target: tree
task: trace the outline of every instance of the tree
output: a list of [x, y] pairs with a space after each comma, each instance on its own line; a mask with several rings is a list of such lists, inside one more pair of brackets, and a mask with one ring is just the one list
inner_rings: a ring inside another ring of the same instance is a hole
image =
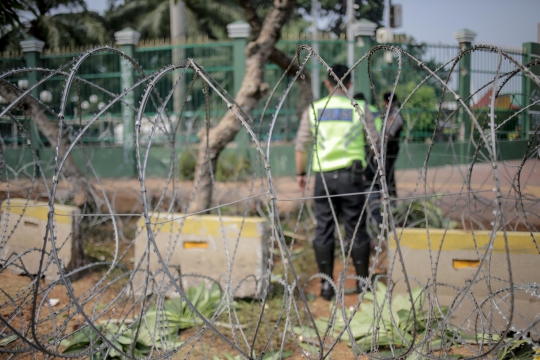
[[74, 46], [110, 43], [111, 37], [104, 19], [98, 13], [87, 10], [84, 0], [50, 0], [46, 1], [38, 0], [19, 2], [15, 0], [9, 0], [19, 5], [10, 12], [3, 12], [2, 16], [13, 19], [11, 23], [1, 23], [0, 28], [0, 51], [7, 50], [19, 50], [19, 42], [29, 35], [46, 42], [46, 48], [58, 48], [66, 46]]
[[[112, 3], [105, 15], [113, 31], [118, 31], [125, 27], [131, 27], [140, 32], [143, 39], [162, 38], [171, 38], [170, 23], [170, 0], [126, 0], [120, 4]], [[234, 0], [215, 1], [209, 0], [184, 0], [187, 36], [192, 37], [205, 35], [212, 39], [219, 39], [227, 37], [226, 25], [242, 17], [242, 10]]]
[[[417, 90], [406, 103], [403, 108], [402, 116], [408, 120], [409, 131], [422, 133], [427, 137], [431, 137], [435, 124], [435, 119], [437, 115], [437, 99], [434, 87], [426, 83]], [[410, 95], [416, 87], [419, 82], [411, 81], [407, 83], [398, 85], [395, 93], [399, 94], [399, 100], [404, 101], [406, 96]]]
[[[432, 133], [435, 128], [435, 119], [437, 115], [437, 105], [442, 93], [442, 86], [435, 78], [431, 77], [414, 93], [403, 107], [402, 115], [406, 121], [407, 126], [414, 136], [431, 137]], [[414, 38], [408, 36], [408, 41], [402, 44], [395, 44], [409, 54], [423, 62], [422, 66], [407, 56], [402, 56], [402, 67], [398, 84], [395, 93], [402, 104], [412, 92], [416, 86], [429, 76], [428, 68], [434, 70], [443, 65], [435, 58], [430, 56], [427, 44], [416, 42]], [[381, 104], [382, 94], [393, 89], [398, 69], [395, 56], [392, 64], [386, 64], [385, 51], [380, 51], [371, 59], [371, 75], [373, 79], [379, 105]], [[442, 68], [437, 74], [440, 78], [446, 79], [448, 72]]]
[[[246, 69], [244, 79], [235, 99], [236, 105], [245, 113], [250, 114], [255, 108], [260, 100], [269, 89], [269, 85], [264, 82], [265, 69], [267, 61], [271, 60], [283, 68], [289, 65], [291, 61], [286, 55], [277, 50], [275, 46], [280, 37], [282, 29], [294, 11], [297, 0], [274, 0], [272, 8], [268, 12], [263, 21], [258, 16], [254, 6], [249, 0], [239, 0], [240, 4], [244, 10], [245, 16], [252, 27], [254, 38], [248, 45], [246, 49]], [[213, 129], [202, 129], [199, 133], [200, 142], [195, 177], [198, 189], [191, 207], [190, 211], [202, 211], [210, 207], [212, 194], [212, 179], [211, 175], [215, 170], [219, 155], [226, 145], [232, 141], [241, 128], [241, 122], [230, 109]], [[306, 101], [304, 97], [305, 107], [311, 100], [311, 96]], [[309, 82], [300, 88], [310, 87]], [[312, 95], [309, 89], [307, 94]]]
[[12, 26], [20, 24], [19, 16], [18, 15], [18, 11], [24, 11], [26, 7], [24, 2], [17, 0], [3, 0], [0, 4], [0, 24]]
[[[106, 13], [112, 28], [116, 31], [128, 26], [138, 30], [143, 38], [168, 38], [170, 33], [169, 16], [169, 0], [126, 0], [120, 4], [113, 2], [110, 8]], [[233, 21], [241, 18], [244, 8], [242, 0], [227, 0], [223, 1], [203, 0], [184, 0], [186, 12], [187, 28], [187, 37], [205, 35], [212, 39], [220, 39], [227, 38], [226, 26]], [[322, 30], [329, 31], [339, 36], [345, 33], [346, 14], [346, 0], [335, 1], [331, 0], [321, 0], [321, 17], [327, 18], [328, 27]], [[380, 25], [383, 17], [384, 5], [384, 0], [355, 0], [355, 18], [365, 18]], [[296, 29], [306, 29], [310, 24], [303, 19], [303, 14], [309, 14], [311, 10], [311, 0], [299, 0], [289, 19], [287, 26], [291, 26]], [[273, 0], [252, 0], [250, 5], [257, 17], [264, 18], [269, 12], [273, 5]]]
[[[320, 17], [325, 18], [328, 27], [319, 30], [331, 32], [338, 36], [346, 33], [346, 6], [347, 0], [319, 0], [320, 4]], [[384, 4], [386, 0], [354, 0], [355, 16], [356, 19], [365, 18], [380, 25], [383, 18]], [[291, 17], [290, 22], [301, 22], [303, 14], [310, 14], [311, 10], [312, 0], [298, 0], [296, 10]], [[260, 17], [266, 15], [272, 6], [272, 0], [252, 0], [253, 8], [257, 9], [257, 13]]]
[[[320, 0], [320, 16], [326, 18], [328, 22], [327, 28], [322, 30], [330, 31], [338, 36], [346, 33], [346, 8], [347, 0]], [[354, 0], [354, 15], [356, 19], [364, 18], [373, 22], [380, 26], [383, 18], [385, 0]], [[299, 8], [300, 8], [307, 13], [311, 13], [311, 0], [299, 0]]]

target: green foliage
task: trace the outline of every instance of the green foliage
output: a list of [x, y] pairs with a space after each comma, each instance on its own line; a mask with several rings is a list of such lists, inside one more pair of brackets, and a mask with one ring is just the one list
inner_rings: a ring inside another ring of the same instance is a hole
[[[410, 133], [410, 140], [431, 138], [435, 127], [435, 121], [438, 111], [438, 107], [442, 94], [442, 85], [432, 77], [427, 80], [405, 104], [401, 114]], [[402, 67], [399, 82], [396, 89], [396, 94], [400, 102], [404, 103], [406, 99], [412, 92], [418, 84], [425, 80], [429, 73], [425, 68], [436, 69], [442, 64], [428, 53], [429, 46], [424, 43], [418, 43], [412, 38], [408, 43], [394, 44], [424, 63], [422, 67], [415, 61], [407, 57], [402, 57]], [[382, 95], [393, 88], [398, 69], [396, 55], [391, 64], [387, 63], [385, 57], [385, 51], [379, 51], [374, 56], [371, 66], [375, 71], [371, 72], [375, 85], [380, 91], [377, 95], [378, 104], [382, 107]], [[444, 69], [437, 71], [437, 76], [445, 79], [448, 73]], [[442, 116], [438, 119], [442, 122], [446, 117]]]
[[[113, 2], [106, 14], [108, 20], [113, 31], [118, 31], [125, 27], [130, 27], [140, 31], [142, 39], [171, 38], [170, 23], [169, 0], [126, 0], [120, 3]], [[242, 11], [235, 1], [228, 0], [222, 1], [200, 0], [184, 0], [185, 8], [185, 28], [187, 37], [193, 37], [205, 35], [212, 39], [228, 39], [226, 26], [233, 21], [240, 19], [243, 15]]]
[[[424, 199], [419, 199], [405, 200], [396, 206], [392, 208], [392, 212], [398, 224], [403, 227], [426, 228], [428, 224], [430, 228], [444, 229], [445, 228], [453, 229], [459, 226], [457, 222], [448, 218], [445, 218], [440, 207], [436, 203], [436, 198], [426, 198]], [[409, 211], [407, 218], [405, 217]]]
[[[490, 341], [497, 342], [501, 338], [495, 334], [486, 334], [466, 335], [454, 326], [445, 325], [446, 330], [433, 332], [448, 315], [448, 308], [443, 306], [434, 309], [430, 312], [424, 309], [426, 298], [424, 289], [419, 287], [412, 290], [412, 304], [408, 295], [395, 295], [389, 303], [387, 287], [379, 281], [376, 285], [375, 295], [369, 292], [364, 295], [364, 301], [359, 309], [354, 315], [349, 325], [350, 330], [356, 343], [367, 352], [372, 349], [372, 342], [374, 347], [379, 348], [379, 354], [383, 356], [399, 356], [408, 348], [413, 340], [418, 344], [423, 343], [423, 349], [408, 355], [407, 360], [424, 359], [420, 354], [444, 349], [448, 350], [464, 344], [484, 344]], [[499, 350], [497, 355], [500, 360], [519, 359], [532, 359], [535, 352], [535, 348], [529, 339], [511, 339]], [[336, 312], [337, 317], [334, 326], [335, 333], [341, 332], [346, 324], [340, 310]], [[323, 329], [328, 327], [329, 319], [321, 318], [315, 321], [318, 328]], [[296, 326], [293, 330], [299, 335], [304, 335], [306, 330]], [[350, 339], [345, 332], [341, 339], [350, 344]], [[393, 352], [380, 350], [391, 346], [394, 348]], [[458, 353], [450, 357], [462, 358]]]
[[[96, 326], [100, 333], [101, 333], [119, 349], [125, 353], [130, 354], [132, 345], [134, 342], [134, 351], [137, 358], [142, 358], [150, 353], [152, 346], [152, 339], [147, 327], [141, 326], [137, 339], [135, 340], [136, 326], [129, 328], [125, 325], [109, 324], [100, 324]], [[65, 340], [60, 343], [66, 347], [62, 353], [66, 355], [75, 354], [88, 350], [90, 346], [94, 351], [103, 345], [103, 340], [93, 328], [87, 327], [77, 332], [69, 341]], [[126, 359], [115, 349], [107, 346], [99, 352], [95, 353], [92, 357], [93, 360], [112, 359]], [[157, 335], [156, 341], [156, 347], [160, 348], [164, 345], [165, 341], [162, 342], [160, 335]], [[176, 344], [166, 344], [173, 346]]]
[[[175, 341], [179, 331], [193, 326], [197, 323], [202, 323], [200, 319], [193, 313], [182, 298], [167, 299], [160, 307], [154, 306], [140, 319], [130, 326], [123, 324], [103, 323], [96, 326], [99, 331], [119, 349], [130, 355], [132, 343], [135, 347], [135, 354], [137, 358], [142, 358], [149, 354], [153, 346], [158, 349], [179, 347], [183, 343]], [[201, 283], [199, 287], [190, 287], [186, 293], [187, 297], [194, 306], [204, 317], [209, 318], [215, 313], [221, 300], [221, 292], [218, 285], [214, 284], [209, 291], [205, 288], [205, 284]], [[74, 334], [70, 340], [63, 340], [60, 344], [66, 346], [62, 354], [77, 354], [92, 347], [93, 352], [103, 345], [103, 340], [93, 328], [85, 327]], [[111, 347], [106, 347], [92, 356], [96, 360], [109, 359], [126, 359], [118, 351]], [[138, 337], [134, 338], [138, 331]]]
[[87, 10], [84, 0], [56, 0], [46, 1], [32, 0], [20, 2], [19, 6], [12, 9], [11, 13], [5, 16], [15, 17], [11, 24], [0, 22], [0, 51], [11, 49], [19, 49], [19, 43], [25, 36], [29, 35], [44, 41], [47, 48], [56, 48], [68, 46], [74, 46], [111, 43], [112, 38], [104, 19], [98, 13]]
[[19, 0], [2, 0], [0, 3], [0, 24], [9, 25], [13, 26], [14, 25], [20, 24], [20, 20], [18, 15], [18, 11], [24, 11], [26, 8], [26, 2]]
[[235, 181], [244, 178], [252, 174], [252, 168], [251, 163], [249, 159], [246, 155], [235, 152], [222, 152], [219, 157], [215, 177], [217, 181]]
[[111, 261], [113, 258], [113, 254], [110, 249], [106, 247], [104, 248], [102, 244], [98, 245], [92, 243], [85, 240], [84, 247], [84, 252], [88, 258], [92, 262], [98, 262]]
[[[290, 351], [285, 350], [281, 352], [281, 357], [278, 350], [273, 353], [267, 353], [263, 356], [261, 360], [275, 360], [284, 359], [290, 357], [293, 353]], [[233, 356], [227, 353], [225, 353], [222, 357], [214, 355], [212, 360], [242, 360], [243, 358], [239, 355]]]
[[[408, 297], [403, 295], [395, 295], [390, 304], [386, 298], [388, 294], [386, 286], [379, 282], [376, 287], [376, 294], [368, 293], [364, 296], [364, 300], [371, 301], [371, 303], [363, 303], [360, 309], [354, 316], [350, 326], [353, 335], [358, 345], [366, 351], [371, 349], [373, 339], [381, 347], [388, 346], [407, 347], [413, 340], [413, 336], [417, 335], [417, 340], [427, 340], [426, 345], [434, 349], [441, 347], [443, 343], [452, 343], [455, 336], [452, 331], [427, 337], [427, 328], [437, 328], [438, 322], [443, 320], [449, 310], [445, 307], [435, 309], [433, 313], [423, 310], [426, 296], [423, 288], [417, 288], [412, 291], [413, 304]], [[336, 329], [341, 330], [345, 324], [341, 317], [336, 323]], [[378, 324], [373, 322], [374, 318], [378, 319]], [[416, 322], [413, 316], [413, 309], [416, 316]]]
[[519, 360], [536, 359], [534, 356], [537, 352], [537, 351], [530, 341], [525, 339], [514, 339], [499, 350], [497, 354], [498, 359], [503, 360], [508, 360], [515, 359]]
[[196, 153], [188, 149], [182, 153], [179, 159], [179, 163], [180, 179], [183, 180], [193, 180], [194, 178], [196, 163]]
[[[233, 151], [234, 152], [222, 152], [218, 160], [215, 175], [215, 179], [222, 182], [239, 180], [249, 176], [253, 173], [251, 162], [247, 156]], [[180, 157], [179, 161], [180, 179], [185, 180], [194, 180], [197, 152], [185, 151]]]
[[[202, 322], [190, 309], [182, 298], [174, 298], [165, 301], [162, 309], [152, 308], [145, 316], [146, 321], [154, 324], [158, 323], [162, 323], [164, 327], [169, 328], [186, 329]], [[221, 292], [219, 286], [215, 283], [210, 290], [205, 289], [205, 284], [202, 282], [198, 287], [190, 287], [186, 293], [187, 297], [196, 309], [206, 318], [212, 317], [220, 303], [221, 299]]]
[[0, 340], [0, 347], [4, 347], [8, 345], [19, 338], [17, 335], [10, 335], [5, 337]]
[[[325, 30], [330, 31], [338, 36], [346, 32], [346, 1], [344, 0], [337, 1], [333, 0], [320, 0], [320, 16], [330, 20], [326, 29]], [[380, 26], [382, 23], [385, 5], [385, 0], [353, 0], [355, 11], [354, 15], [356, 19], [361, 19], [363, 18], [373, 22]], [[309, 14], [311, 11], [311, 0], [298, 0], [298, 7]]]
[[[497, 139], [507, 140], [513, 140], [520, 135], [518, 130], [516, 135], [516, 130], [519, 129], [519, 124], [520, 116], [513, 116], [516, 112], [516, 110], [500, 108], [494, 110], [495, 121], [495, 125], [498, 126], [504, 123], [496, 133]], [[479, 122], [484, 128], [486, 132], [491, 132], [490, 122], [491, 124], [491, 114], [489, 108], [475, 109], [473, 113]], [[478, 130], [474, 127], [474, 132], [478, 134]], [[513, 118], [505, 123], [511, 116]]]
[[[405, 104], [401, 113], [402, 116], [409, 127], [411, 132], [424, 132], [430, 134], [432, 133], [435, 127], [435, 121], [437, 114], [437, 99], [434, 87], [425, 84], [419, 88]], [[417, 85], [417, 83], [411, 81], [404, 85], [398, 85], [396, 92], [400, 101], [405, 101], [406, 97], [411, 94]]]
[[[414, 333], [420, 339], [425, 338], [428, 325], [436, 326], [437, 322], [443, 319], [447, 312], [447, 308], [441, 307], [440, 311], [430, 314], [422, 309], [425, 302], [425, 293], [422, 288], [417, 288], [412, 291], [413, 305], [408, 296], [396, 295], [390, 305], [386, 298], [388, 294], [386, 285], [379, 282], [376, 286], [376, 294], [366, 293], [363, 299], [371, 302], [363, 302], [361, 307], [355, 314], [350, 323], [349, 328], [355, 340], [364, 351], [370, 351], [374, 340], [380, 348], [392, 345], [398, 347], [405, 347], [412, 342]], [[341, 331], [346, 324], [339, 310], [334, 327], [336, 332]], [[441, 335], [435, 335], [428, 340], [431, 345], [440, 347], [441, 341]], [[328, 324], [328, 319], [321, 318], [322, 325]], [[295, 332], [302, 333], [301, 329], [295, 327]], [[342, 340], [349, 342], [349, 338], [345, 335]], [[416, 315], [416, 321], [413, 320], [413, 308]]]

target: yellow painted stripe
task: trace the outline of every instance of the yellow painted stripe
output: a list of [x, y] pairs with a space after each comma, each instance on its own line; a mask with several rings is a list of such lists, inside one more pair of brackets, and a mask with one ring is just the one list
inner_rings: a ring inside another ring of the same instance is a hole
[[199, 242], [187, 241], [183, 243], [184, 250], [185, 249], [208, 249], [208, 242]]
[[[244, 217], [225, 216], [221, 217], [221, 222], [219, 216], [211, 215], [190, 216], [186, 218], [180, 219], [184, 214], [179, 213], [169, 214], [160, 214], [154, 213], [150, 215], [153, 230], [158, 232], [171, 233], [178, 233], [182, 228], [182, 234], [187, 235], [220, 237], [224, 232], [227, 237], [236, 237], [242, 227], [241, 237], [258, 237], [262, 236], [262, 227], [265, 222], [263, 219], [254, 217]], [[138, 227], [142, 228], [145, 224], [144, 217], [141, 217], [138, 222]]]
[[[9, 200], [9, 205], [7, 200], [2, 201], [2, 212], [9, 212], [9, 214], [19, 216], [24, 215], [25, 218], [32, 218], [43, 221], [47, 221], [48, 217], [48, 202], [40, 202], [28, 201], [25, 199], [15, 198]], [[56, 222], [60, 224], [72, 224], [72, 217], [74, 212], [78, 212], [78, 208], [74, 206], [60, 205], [55, 205], [54, 211], [56, 216], [55, 217]]]
[[453, 262], [453, 268], [456, 269], [473, 268], [477, 268], [479, 267], [481, 262], [478, 260], [458, 260], [454, 259]]
[[[429, 229], [429, 235], [430, 241], [428, 244], [428, 233], [426, 229], [397, 229], [397, 233], [401, 246], [417, 250], [426, 250], [429, 248], [434, 251], [438, 251], [442, 243], [442, 251], [474, 250], [477, 248], [481, 251], [485, 250], [489, 243], [491, 235], [491, 231], [474, 231], [474, 237], [472, 232], [461, 230], [448, 230], [445, 235], [445, 229]], [[511, 253], [522, 254], [539, 254], [530, 232], [507, 232], [509, 249]], [[506, 253], [504, 236], [504, 232], [497, 232], [493, 245], [493, 253]], [[390, 248], [395, 249], [397, 245], [392, 235], [390, 243]], [[536, 241], [540, 241], [540, 233], [533, 233]]]
[[[444, 193], [453, 192], [462, 192], [463, 194], [467, 194], [469, 190], [468, 190], [467, 186], [464, 186], [460, 183], [446, 183], [439, 188], [440, 189], [435, 189], [435, 192], [440, 191], [444, 186]], [[414, 182], [401, 182], [397, 185], [399, 189], [409, 190], [417, 188], [422, 189], [423, 187], [423, 182], [421, 181], [419, 186]], [[473, 183], [471, 186], [471, 191], [485, 191], [487, 190], [492, 191], [494, 184], [477, 184]], [[540, 186], [536, 186], [527, 184], [520, 191], [530, 193], [536, 196], [540, 196]], [[515, 191], [515, 188], [506, 185], [502, 185], [500, 190], [504, 193], [507, 193], [511, 191]], [[418, 191], [418, 194], [423, 194], [423, 191]]]

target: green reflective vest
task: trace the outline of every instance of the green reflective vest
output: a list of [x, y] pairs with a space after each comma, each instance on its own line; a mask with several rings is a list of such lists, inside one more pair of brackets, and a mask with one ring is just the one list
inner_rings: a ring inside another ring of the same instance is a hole
[[[329, 101], [328, 97], [323, 98], [313, 103], [314, 111], [310, 111], [310, 121], [313, 134], [317, 134], [313, 152], [312, 165], [313, 172], [325, 172], [350, 167], [354, 160], [361, 160], [364, 168], [366, 167], [365, 153], [364, 146], [365, 142], [364, 135], [364, 127], [350, 100], [346, 97], [333, 95]], [[359, 108], [362, 113], [365, 107], [364, 101], [358, 101]]]
[[376, 128], [379, 133], [380, 134], [382, 130], [382, 119], [380, 116], [379, 111], [377, 107], [373, 105], [369, 105], [369, 108], [373, 115]]

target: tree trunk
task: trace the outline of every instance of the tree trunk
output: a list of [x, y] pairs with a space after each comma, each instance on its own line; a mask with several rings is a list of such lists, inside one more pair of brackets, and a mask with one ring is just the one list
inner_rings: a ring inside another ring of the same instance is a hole
[[[298, 119], [300, 119], [303, 112], [313, 100], [313, 95], [311, 85], [311, 79], [308, 73], [304, 71], [304, 80], [299, 85], [299, 98], [296, 107]], [[300, 69], [300, 68], [297, 62], [292, 65], [292, 59], [280, 50], [274, 47], [269, 59], [272, 62], [277, 65], [283, 70], [287, 70], [291, 76], [295, 76]], [[255, 8], [250, 0], [245, 0], [241, 2], [241, 6], [243, 7], [245, 16], [252, 29], [253, 35], [255, 39], [259, 36], [261, 29], [261, 21], [256, 12]]]
[[[37, 128], [47, 139], [53, 148], [58, 147], [58, 135], [59, 127], [45, 115], [45, 111], [40, 105], [34, 97], [27, 95], [18, 100], [18, 108], [23, 110], [27, 117], [33, 121]], [[79, 170], [71, 154], [67, 156], [62, 172], [72, 187], [70, 191], [70, 198], [73, 198], [76, 205], [81, 206], [85, 201], [86, 186], [88, 185], [86, 179]], [[68, 271], [76, 269], [88, 263], [87, 259], [84, 252], [84, 245], [80, 230], [80, 223], [79, 219], [74, 219], [73, 243], [72, 254], [72, 259], [67, 268]], [[22, 91], [9, 82], [4, 80], [0, 80], [0, 95], [11, 103], [17, 100]], [[69, 143], [66, 131], [62, 135], [62, 142], [66, 147]], [[70, 279], [73, 281], [76, 280], [84, 274], [80, 272]]]
[[[287, 56], [274, 47], [281, 34], [281, 29], [295, 9], [296, 0], [275, 0], [272, 8], [261, 25], [249, 0], [243, 0], [241, 4], [256, 36], [255, 40], [251, 41], [246, 48], [246, 72], [240, 89], [235, 99], [236, 104], [241, 108], [240, 113], [250, 114], [270, 88], [268, 84], [264, 83], [264, 74], [267, 61], [271, 59], [281, 67], [286, 69], [292, 63]], [[214, 172], [219, 155], [226, 145], [232, 141], [241, 128], [241, 123], [233, 112], [229, 110], [216, 126], [208, 130], [202, 129], [199, 133], [200, 141], [195, 176], [195, 182], [197, 189], [190, 211], [194, 212], [203, 211], [210, 207], [212, 198], [212, 182], [211, 171]], [[311, 102], [311, 87], [308, 86], [300, 100], [302, 109], [299, 113]], [[299, 67], [295, 64], [289, 72], [295, 74]]]
[[[72, 241], [71, 260], [69, 264], [67, 264], [66, 271], [68, 273], [74, 271], [83, 267], [90, 263], [85, 253], [84, 248], [84, 240], [81, 227], [82, 223], [82, 216], [74, 216], [72, 220], [73, 224], [72, 233]], [[92, 268], [89, 268], [84, 271], [79, 271], [70, 276], [70, 281], [76, 281], [80, 279], [90, 272]]]

